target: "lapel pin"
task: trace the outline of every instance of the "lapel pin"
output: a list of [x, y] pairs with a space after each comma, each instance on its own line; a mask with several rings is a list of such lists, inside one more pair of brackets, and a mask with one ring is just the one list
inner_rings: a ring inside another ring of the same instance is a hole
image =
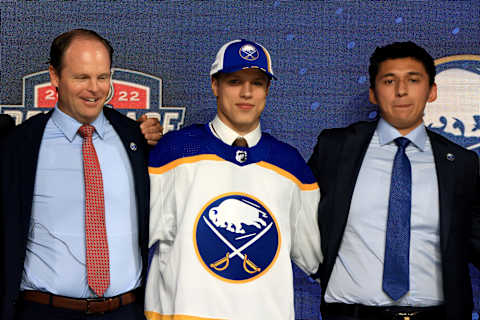
[[132, 151], [136, 151], [137, 150], [137, 146], [134, 142], [130, 142], [130, 148]]
[[447, 153], [446, 158], [448, 159], [446, 160], [453, 161], [455, 160], [455, 156], [451, 153]]

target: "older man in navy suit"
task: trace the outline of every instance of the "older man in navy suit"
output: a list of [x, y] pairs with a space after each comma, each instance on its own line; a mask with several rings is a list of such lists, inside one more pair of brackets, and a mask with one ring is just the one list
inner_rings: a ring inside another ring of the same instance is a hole
[[104, 105], [110, 87], [111, 75], [112, 48], [107, 40], [90, 30], [78, 29], [60, 35], [52, 43], [49, 67], [51, 82], [58, 90], [58, 102], [53, 111], [33, 117], [16, 128], [1, 145], [2, 155], [0, 162], [0, 219], [1, 309], [2, 319], [76, 319], [90, 313], [97, 319], [143, 319], [143, 282], [147, 264], [148, 219], [149, 205], [149, 180], [147, 170], [148, 141], [154, 145], [161, 135], [159, 122], [149, 120], [141, 125]]

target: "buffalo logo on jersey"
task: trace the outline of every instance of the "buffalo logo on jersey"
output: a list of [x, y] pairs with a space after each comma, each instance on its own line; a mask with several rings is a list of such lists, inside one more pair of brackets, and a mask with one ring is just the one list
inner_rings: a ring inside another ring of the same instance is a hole
[[198, 216], [194, 228], [194, 242], [197, 255], [203, 266], [214, 276], [228, 282], [245, 282], [253, 280], [266, 273], [274, 263], [278, 255], [281, 241], [277, 223], [273, 215], [261, 201], [250, 195], [241, 193], [229, 193], [217, 197], [210, 201], [203, 207]]
[[[480, 96], [480, 56], [472, 55], [457, 55], [438, 59], [435, 61], [437, 72], [435, 79], [438, 87], [438, 98], [433, 103], [428, 103], [425, 110], [424, 121], [425, 125], [431, 129], [443, 135], [453, 141], [471, 150], [480, 152], [480, 110], [479, 106]], [[454, 155], [446, 156], [449, 161], [454, 161]]]
[[239, 49], [239, 53], [242, 58], [249, 61], [253, 61], [259, 58], [259, 54], [258, 50], [254, 46], [250, 44], [246, 44]]

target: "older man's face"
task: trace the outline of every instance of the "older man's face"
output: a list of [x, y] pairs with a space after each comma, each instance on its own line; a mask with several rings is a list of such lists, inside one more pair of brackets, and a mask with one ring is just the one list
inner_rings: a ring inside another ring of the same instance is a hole
[[90, 123], [95, 120], [100, 113], [106, 100], [110, 87], [111, 74], [110, 67], [111, 63], [109, 53], [106, 47], [99, 40], [84, 38], [75, 38], [71, 43], [64, 53], [62, 60], [62, 67], [59, 74], [51, 65], [49, 69], [52, 85], [58, 88], [58, 108], [81, 123]]

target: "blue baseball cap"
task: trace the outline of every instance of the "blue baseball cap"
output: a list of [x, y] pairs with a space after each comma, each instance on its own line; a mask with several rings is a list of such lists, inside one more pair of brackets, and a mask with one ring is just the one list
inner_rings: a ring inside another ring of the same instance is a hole
[[219, 72], [226, 73], [230, 73], [244, 69], [257, 68], [266, 73], [269, 78], [278, 79], [274, 76], [273, 72], [270, 55], [266, 49], [260, 44], [250, 41], [242, 39], [243, 40], [233, 40], [223, 45], [218, 52], [215, 60], [211, 67], [210, 77]]

